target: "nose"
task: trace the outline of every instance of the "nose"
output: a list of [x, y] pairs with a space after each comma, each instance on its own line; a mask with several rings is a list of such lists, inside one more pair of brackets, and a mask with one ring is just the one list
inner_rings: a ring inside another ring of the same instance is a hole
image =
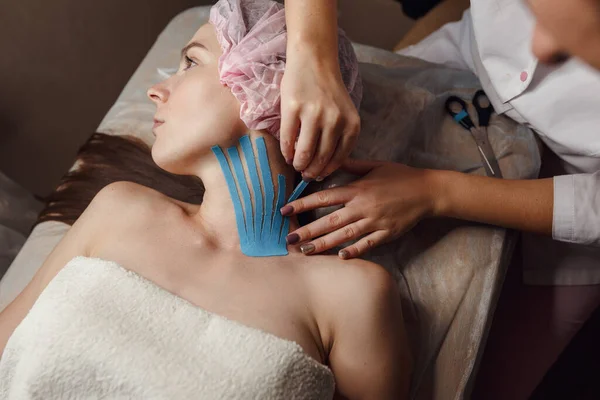
[[165, 85], [164, 81], [150, 87], [147, 92], [147, 95], [151, 101], [158, 105], [160, 103], [165, 103], [168, 99], [169, 94], [168, 90]]
[[542, 62], [549, 64], [555, 63], [559, 61], [564, 61], [567, 56], [562, 50], [551, 35], [543, 28], [538, 24], [536, 24], [532, 41], [532, 51], [537, 58]]

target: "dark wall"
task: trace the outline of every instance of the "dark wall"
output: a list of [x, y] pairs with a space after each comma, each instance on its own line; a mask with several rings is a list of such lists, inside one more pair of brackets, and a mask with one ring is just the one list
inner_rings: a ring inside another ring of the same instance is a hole
[[208, 0], [0, 0], [0, 169], [17, 182], [38, 195], [48, 194], [61, 176], [71, 165], [76, 151], [94, 131], [168, 21], [181, 11], [194, 6], [214, 3]]

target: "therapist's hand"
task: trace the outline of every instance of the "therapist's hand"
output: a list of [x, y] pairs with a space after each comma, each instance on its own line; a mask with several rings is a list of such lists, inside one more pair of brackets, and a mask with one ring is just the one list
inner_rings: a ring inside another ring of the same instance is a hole
[[343, 204], [344, 207], [289, 234], [287, 240], [289, 244], [302, 243], [301, 250], [306, 254], [316, 254], [332, 248], [350, 240], [363, 237], [354, 244], [340, 251], [339, 256], [344, 259], [358, 257], [374, 247], [398, 237], [411, 228], [424, 217], [436, 215], [439, 208], [435, 171], [413, 168], [401, 164], [367, 161], [349, 160], [343, 166], [344, 170], [364, 177], [346, 186], [323, 190], [292, 202], [282, 208], [281, 212], [285, 215], [292, 215], [317, 208]]
[[360, 129], [360, 117], [343, 83], [335, 50], [335, 57], [322, 57], [308, 45], [288, 52], [285, 71], [281, 86], [281, 121], [280, 140], [281, 152], [289, 164], [293, 164], [294, 168], [302, 173], [304, 179], [324, 178], [336, 170], [347, 158], [355, 145]]

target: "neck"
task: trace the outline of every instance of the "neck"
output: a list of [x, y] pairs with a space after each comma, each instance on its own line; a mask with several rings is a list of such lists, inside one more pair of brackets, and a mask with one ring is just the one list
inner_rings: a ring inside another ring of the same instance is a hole
[[[279, 204], [284, 205], [294, 188], [294, 171], [285, 161], [279, 150], [279, 142], [269, 134], [252, 130], [248, 134], [252, 149], [249, 148], [247, 139], [237, 141], [229, 147], [220, 147], [222, 154], [217, 148], [216, 152], [224, 155], [226, 165], [221, 164], [214, 154], [198, 168], [197, 174], [201, 179], [205, 188], [203, 203], [194, 217], [203, 228], [214, 246], [227, 249], [241, 248], [247, 256], [249, 246], [256, 255], [264, 251], [259, 242], [268, 242], [273, 246], [291, 230], [295, 230], [298, 226], [296, 218], [289, 219], [289, 226], [281, 216], [277, 202], [278, 194], [282, 197]], [[263, 182], [264, 176], [270, 172], [272, 178], [274, 201], [269, 206], [268, 183]], [[234, 181], [239, 195], [232, 198], [226, 176], [229, 170]], [[260, 163], [260, 151], [257, 145], [257, 139], [264, 142], [268, 159], [268, 166], [264, 161]], [[284, 233], [269, 229], [276, 225], [277, 221], [282, 222]], [[285, 184], [285, 192], [279, 183], [278, 175], [284, 176]], [[238, 179], [242, 174], [246, 182], [248, 189]], [[236, 213], [235, 201], [239, 199], [238, 208], [240, 212]], [[236, 163], [235, 157], [238, 153], [241, 163]], [[285, 249], [285, 243], [280, 243], [280, 248]], [[246, 140], [246, 148], [241, 144]], [[251, 207], [251, 213], [246, 211]]]

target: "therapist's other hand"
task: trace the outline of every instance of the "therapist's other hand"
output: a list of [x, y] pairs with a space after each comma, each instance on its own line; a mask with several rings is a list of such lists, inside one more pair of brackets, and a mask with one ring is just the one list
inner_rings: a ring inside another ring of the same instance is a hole
[[383, 243], [395, 239], [418, 223], [422, 218], [435, 215], [438, 209], [435, 179], [435, 171], [415, 168], [395, 163], [349, 160], [341, 168], [356, 175], [364, 175], [362, 178], [346, 186], [323, 190], [292, 202], [280, 209], [283, 215], [292, 215], [322, 207], [344, 204], [344, 207], [289, 234], [287, 240], [289, 244], [302, 243], [301, 250], [306, 254], [316, 254], [340, 245], [350, 240], [362, 238], [355, 243], [341, 250], [338, 255], [344, 259], [354, 258]]
[[304, 179], [324, 178], [336, 170], [347, 158], [354, 147], [360, 130], [360, 117], [343, 83], [337, 58], [333, 60], [320, 57], [308, 47], [290, 53], [287, 58], [285, 71], [281, 86], [281, 121], [280, 140], [281, 152], [288, 163], [293, 165], [296, 170], [302, 172]]

